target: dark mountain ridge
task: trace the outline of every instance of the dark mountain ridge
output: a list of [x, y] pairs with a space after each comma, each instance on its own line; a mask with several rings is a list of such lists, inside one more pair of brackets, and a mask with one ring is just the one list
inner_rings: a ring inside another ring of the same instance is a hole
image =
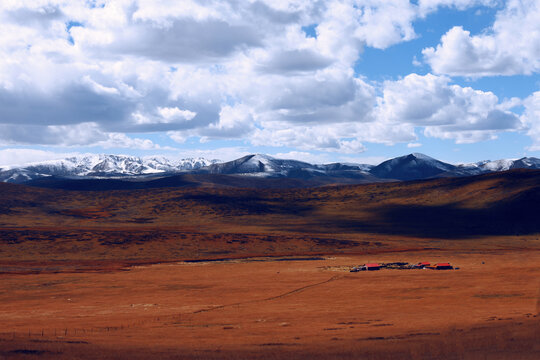
[[524, 158], [513, 160], [484, 161], [472, 164], [452, 165], [419, 153], [414, 153], [387, 160], [376, 166], [364, 164], [338, 163], [324, 164], [312, 164], [296, 160], [277, 159], [267, 155], [257, 154], [248, 155], [232, 161], [220, 163], [201, 159], [187, 159], [175, 163], [162, 158], [151, 158], [143, 160], [135, 157], [109, 156], [101, 155], [95, 158], [69, 159], [0, 171], [0, 180], [6, 182], [20, 183], [38, 187], [80, 190], [105, 190], [138, 189], [166, 187], [193, 187], [204, 186], [270, 188], [302, 188], [329, 185], [374, 183], [378, 182], [418, 180], [436, 178], [470, 176], [514, 169], [540, 169], [540, 158]]

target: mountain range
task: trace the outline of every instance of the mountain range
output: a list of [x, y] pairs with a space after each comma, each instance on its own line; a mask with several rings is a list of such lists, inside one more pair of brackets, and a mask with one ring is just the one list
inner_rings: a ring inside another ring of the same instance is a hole
[[48, 187], [63, 187], [67, 182], [72, 183], [83, 180], [93, 183], [106, 180], [114, 188], [134, 188], [174, 186], [204, 182], [229, 186], [252, 186], [257, 183], [255, 187], [305, 187], [329, 184], [341, 184], [364, 183], [398, 180], [402, 181], [446, 177], [454, 177], [469, 176], [514, 169], [540, 169], [540, 159], [531, 157], [516, 159], [507, 159], [455, 165], [443, 162], [420, 153], [414, 153], [384, 161], [377, 165], [347, 163], [313, 164], [296, 160], [284, 160], [261, 154], [248, 155], [230, 162], [222, 162], [200, 158], [171, 161], [163, 157], [152, 157], [142, 158], [133, 156], [113, 155], [93, 155], [67, 158], [62, 160], [41, 162], [19, 167], [0, 168], [0, 181]]
[[5, 182], [22, 183], [48, 176], [72, 178], [74, 177], [87, 178], [104, 178], [127, 177], [163, 174], [195, 170], [212, 164], [218, 162], [217, 160], [209, 160], [202, 158], [191, 158], [179, 160], [172, 160], [162, 157], [152, 157], [142, 158], [134, 156], [116, 155], [108, 155], [101, 154], [97, 155], [87, 155], [79, 157], [71, 157], [60, 160], [55, 160], [29, 164], [29, 165], [18, 167], [0, 168], [0, 181]]

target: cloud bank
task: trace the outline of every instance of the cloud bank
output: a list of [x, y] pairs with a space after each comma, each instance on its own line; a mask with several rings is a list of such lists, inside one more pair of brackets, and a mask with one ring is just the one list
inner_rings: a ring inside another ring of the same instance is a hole
[[533, 0], [509, 0], [504, 9], [498, 12], [495, 22], [487, 32], [476, 35], [459, 26], [453, 27], [442, 37], [441, 42], [436, 48], [431, 47], [423, 50], [424, 57], [435, 73], [451, 75], [476, 77], [502, 75], [532, 74], [540, 72], [540, 32], [539, 28], [540, 18], [540, 2]]
[[[192, 137], [205, 141], [220, 139], [242, 139], [253, 145], [292, 147], [301, 151], [316, 150], [350, 154], [364, 151], [364, 142], [416, 144], [418, 128], [427, 136], [467, 143], [495, 138], [502, 131], [526, 130], [537, 145], [540, 137], [535, 116], [538, 103], [534, 95], [526, 101], [528, 113], [521, 118], [492, 93], [455, 85], [448, 76], [459, 75], [530, 74], [538, 71], [540, 58], [539, 8], [536, 1], [511, 1], [498, 14], [491, 33], [473, 35], [459, 27], [451, 28], [436, 48], [426, 48], [423, 53], [434, 74], [411, 74], [395, 81], [373, 82], [354, 69], [365, 47], [383, 49], [416, 38], [413, 23], [442, 7], [465, 9], [472, 6], [494, 6], [496, 1], [465, 0], [377, 1], [373, 0], [309, 1], [297, 0], [203, 1], [97, 0], [81, 2], [62, 0], [7, 1], [0, 3], [0, 125], [0, 145], [95, 146], [158, 149], [159, 145], [136, 134], [163, 133], [180, 143]], [[520, 39], [516, 26], [532, 30], [530, 37]]]

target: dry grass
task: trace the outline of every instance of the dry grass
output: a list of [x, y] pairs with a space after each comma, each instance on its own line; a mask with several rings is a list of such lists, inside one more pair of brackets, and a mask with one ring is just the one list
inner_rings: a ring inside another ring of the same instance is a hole
[[[540, 248], [538, 215], [540, 172], [518, 171], [471, 178], [289, 190], [265, 190], [212, 188], [85, 192], [46, 190], [0, 183], [0, 359], [183, 359], [273, 359], [306, 358], [329, 359], [347, 358], [378, 359], [536, 359], [540, 356], [537, 314], [540, 310]], [[364, 262], [449, 262], [462, 269], [454, 271], [394, 270], [350, 274], [347, 268]], [[274, 261], [285, 255], [313, 257], [324, 256], [326, 260]], [[229, 259], [215, 262], [177, 263], [189, 259]]]
[[470, 178], [288, 190], [262, 189], [178, 188], [98, 192], [86, 192], [47, 190], [0, 183], [0, 261], [95, 260], [162, 261], [184, 259], [243, 257], [258, 255], [277, 255], [345, 253], [377, 253], [396, 250], [411, 251], [429, 248], [452, 249], [495, 249], [516, 248], [539, 249], [540, 223], [536, 220], [540, 209], [540, 171], [517, 171]]
[[[535, 312], [537, 304], [540, 252], [506, 251], [488, 254], [447, 252], [391, 253], [376, 255], [378, 261], [398, 260], [412, 262], [419, 258], [437, 261], [444, 259], [460, 266], [461, 270], [447, 271], [412, 270], [385, 270], [369, 273], [348, 273], [345, 266], [373, 260], [373, 255], [339, 257], [307, 261], [242, 260], [218, 262], [182, 263], [136, 266], [123, 271], [4, 275], [0, 284], [0, 316], [3, 325], [0, 337], [0, 355], [9, 358], [80, 359], [206, 358], [215, 359], [260, 358], [277, 359], [314, 357], [324, 359], [349, 358], [385, 359], [395, 358], [414, 359], [510, 358], [533, 359], [540, 351], [537, 347], [538, 322]], [[33, 351], [37, 353], [23, 353], [16, 350]]]

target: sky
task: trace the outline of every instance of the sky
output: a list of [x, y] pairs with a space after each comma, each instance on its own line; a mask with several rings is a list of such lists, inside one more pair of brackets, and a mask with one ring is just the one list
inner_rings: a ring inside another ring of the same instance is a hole
[[228, 161], [254, 152], [318, 163], [341, 162], [377, 163], [392, 157], [418, 152], [452, 163], [460, 163], [540, 155], [540, 1], [536, 0], [339, 0], [1, 0], [0, 5], [0, 167], [87, 153], [123, 154], [141, 156], [162, 155], [171, 158], [201, 157]]

